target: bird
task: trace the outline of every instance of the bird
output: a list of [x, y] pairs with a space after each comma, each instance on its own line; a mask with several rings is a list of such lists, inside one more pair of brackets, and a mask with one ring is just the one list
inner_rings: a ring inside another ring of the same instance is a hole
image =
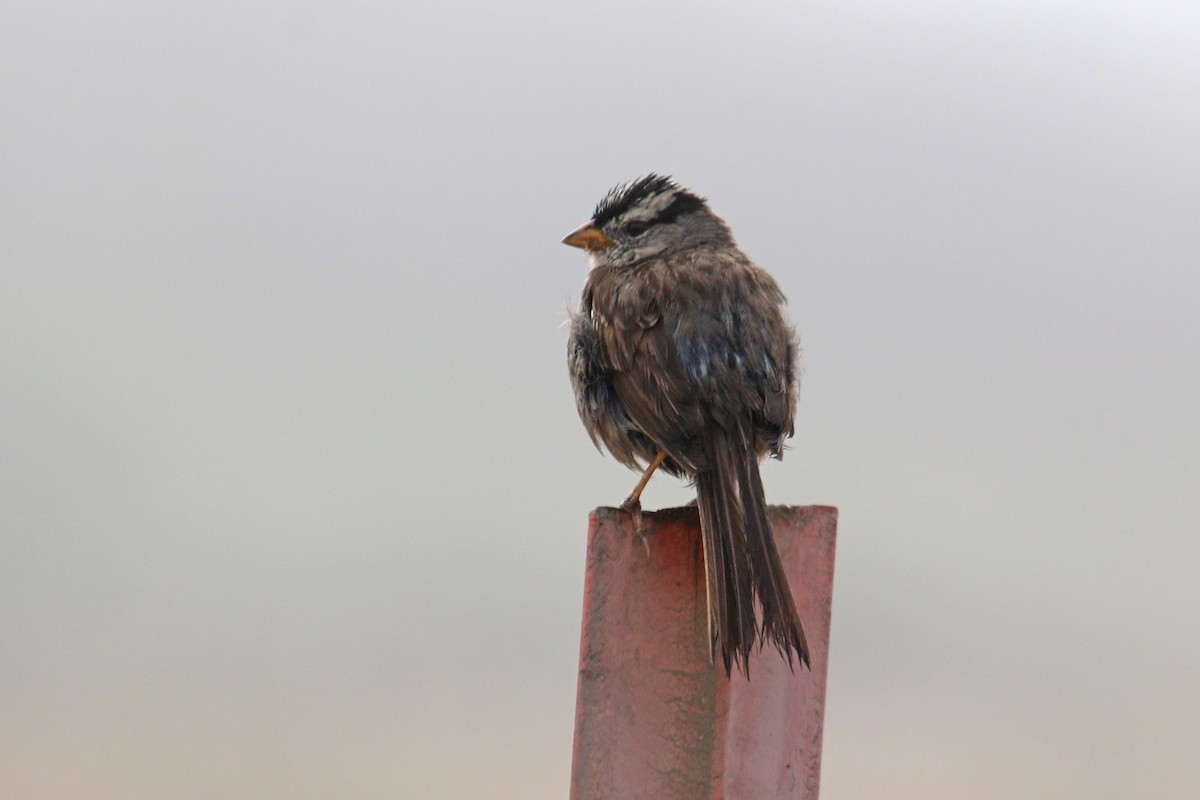
[[747, 677], [751, 651], [771, 641], [793, 670], [793, 655], [811, 669], [809, 648], [770, 526], [759, 464], [764, 456], [782, 457], [785, 441], [793, 435], [798, 388], [799, 340], [783, 309], [787, 301], [775, 280], [740, 250], [728, 225], [709, 206], [708, 201], [667, 176], [652, 173], [612, 188], [598, 203], [590, 219], [561, 241], [586, 251], [589, 267], [578, 311], [569, 314], [567, 360], [578, 413], [594, 445], [643, 475], [622, 507], [640, 515], [640, 494], [657, 468], [695, 483], [705, 566], [710, 656], [715, 663], [719, 653], [728, 677], [735, 664]]

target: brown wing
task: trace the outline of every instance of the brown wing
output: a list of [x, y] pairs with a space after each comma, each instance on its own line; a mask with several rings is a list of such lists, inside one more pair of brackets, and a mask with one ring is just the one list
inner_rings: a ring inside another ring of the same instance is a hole
[[678, 353], [671, 335], [672, 315], [677, 313], [677, 276], [666, 262], [653, 262], [634, 270], [614, 271], [593, 275], [591, 302], [603, 350], [610, 364], [612, 385], [625, 412], [639, 430], [686, 471], [693, 472], [700, 466], [694, 440], [705, 428], [705, 416], [701, 403], [678, 360]]
[[702, 440], [714, 428], [754, 437], [753, 449], [760, 454], [769, 449], [778, 451], [791, 432], [795, 401], [795, 341], [781, 311], [783, 298], [771, 277], [745, 259], [695, 252], [652, 264], [622, 278], [604, 295], [609, 300], [601, 307], [610, 323], [601, 329], [605, 348], [614, 362], [613, 386], [631, 420], [681, 464], [692, 470], [702, 467], [706, 458]]

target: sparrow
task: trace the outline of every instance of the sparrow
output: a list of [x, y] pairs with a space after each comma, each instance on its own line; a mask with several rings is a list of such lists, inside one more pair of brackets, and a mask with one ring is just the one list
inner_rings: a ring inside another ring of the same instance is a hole
[[736, 663], [745, 675], [753, 647], [769, 640], [792, 665], [793, 653], [809, 667], [809, 650], [771, 530], [758, 462], [765, 456], [782, 457], [785, 440], [793, 435], [797, 392], [798, 339], [784, 312], [785, 299], [774, 279], [740, 251], [726, 223], [710, 209], [706, 200], [665, 176], [650, 174], [611, 189], [597, 205], [590, 220], [568, 235], [562, 243], [586, 250], [590, 268], [578, 310], [569, 319], [568, 366], [579, 414], [595, 446], [606, 448], [620, 463], [644, 473], [622, 507], [640, 513], [640, 494], [656, 468], [695, 483], [703, 544], [710, 649], [714, 663], [719, 652], [728, 676]]

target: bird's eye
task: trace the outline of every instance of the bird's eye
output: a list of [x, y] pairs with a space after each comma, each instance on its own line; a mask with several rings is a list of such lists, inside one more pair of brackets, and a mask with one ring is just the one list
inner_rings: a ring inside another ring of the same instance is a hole
[[624, 226], [624, 231], [628, 236], [636, 237], [646, 232], [649, 227], [648, 223], [641, 221], [633, 221]]

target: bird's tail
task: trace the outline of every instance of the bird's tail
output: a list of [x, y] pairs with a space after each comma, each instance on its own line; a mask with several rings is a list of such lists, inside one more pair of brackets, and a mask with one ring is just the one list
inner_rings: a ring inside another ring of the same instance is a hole
[[[728, 675], [734, 662], [748, 675], [748, 658], [757, 638], [761, 644], [769, 639], [791, 664], [793, 650], [805, 666], [809, 665], [809, 650], [769, 523], [757, 458], [752, 449], [742, 449], [723, 442], [714, 445], [708, 465], [695, 475], [706, 569], [710, 643], [715, 657], [718, 646]], [[762, 612], [761, 628], [757, 622], [754, 606], [756, 595]]]

